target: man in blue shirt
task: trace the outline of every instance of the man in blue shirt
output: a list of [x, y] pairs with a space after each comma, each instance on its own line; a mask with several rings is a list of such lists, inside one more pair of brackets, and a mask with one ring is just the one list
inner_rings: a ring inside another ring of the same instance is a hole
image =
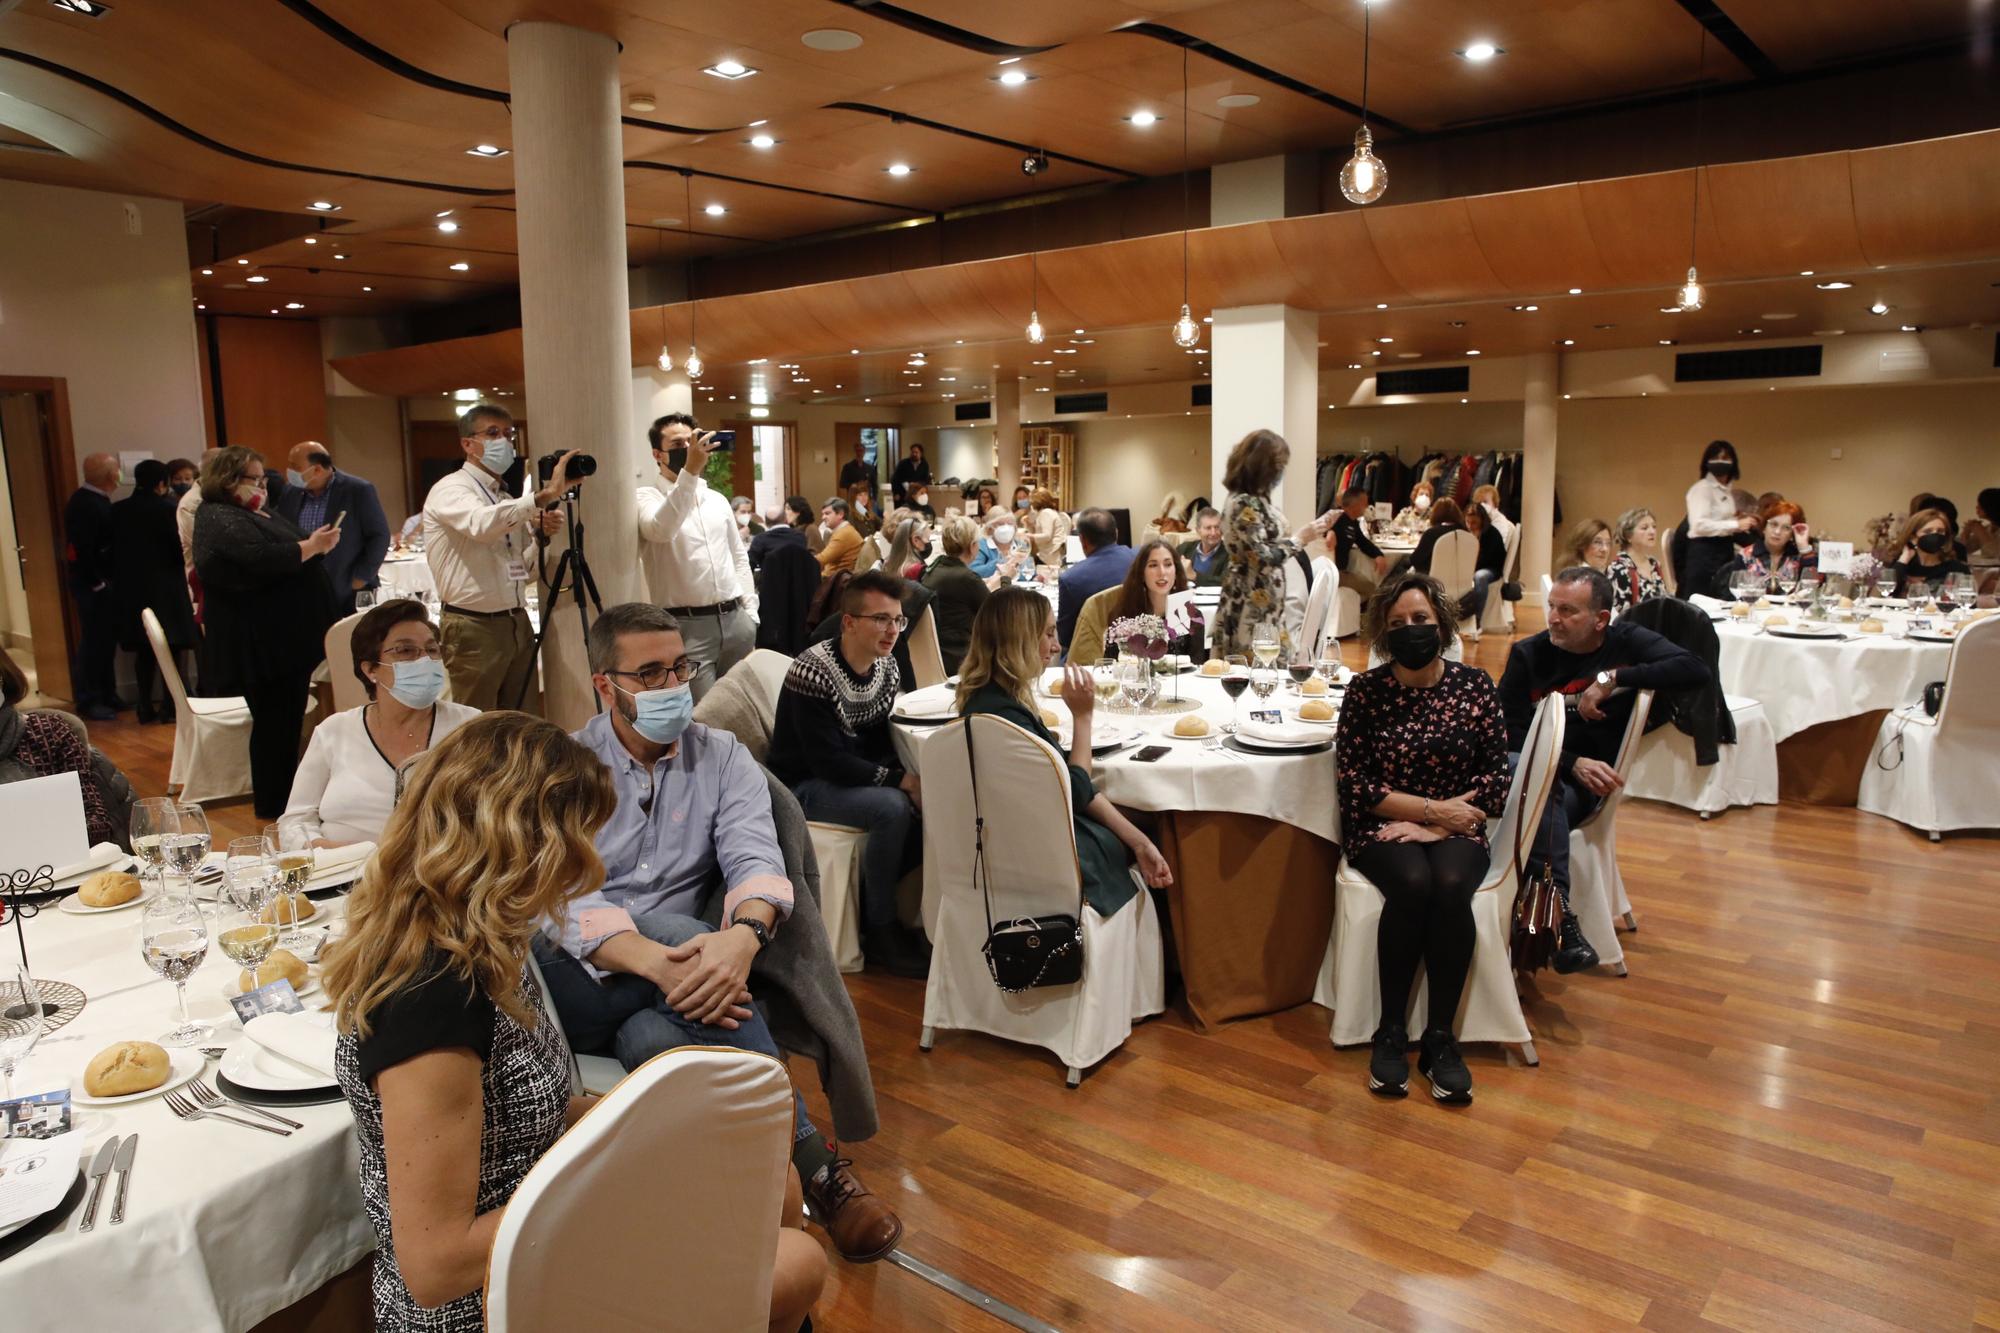
[[344, 615], [355, 611], [355, 592], [379, 587], [379, 571], [390, 544], [390, 529], [373, 483], [336, 470], [329, 452], [319, 442], [307, 441], [295, 445], [288, 454], [287, 487], [274, 500], [274, 509], [295, 524], [310, 522], [315, 526], [300, 529], [308, 533], [344, 514], [339, 540], [323, 561], [338, 606]]
[[1222, 523], [1220, 512], [1211, 507], [1203, 507], [1195, 519], [1196, 540], [1180, 544], [1179, 553], [1187, 563], [1189, 582], [1198, 587], [1220, 586], [1229, 559], [1221, 537]]
[[[677, 620], [658, 606], [630, 602], [607, 609], [589, 629], [587, 651], [602, 711], [573, 736], [607, 764], [618, 794], [618, 807], [596, 839], [606, 876], [599, 889], [568, 901], [556, 936], [539, 936], [534, 950], [568, 1039], [578, 1051], [612, 1050], [628, 1071], [666, 1049], [690, 1044], [731, 1046], [783, 1058], [747, 987], [752, 961], [790, 915], [794, 894], [774, 827], [767, 777], [748, 750], [729, 733], [691, 722], [693, 679], [701, 664], [689, 660]], [[903, 1228], [896, 1214], [861, 1185], [795, 1099], [794, 1161], [813, 1214], [850, 1262], [876, 1261], [894, 1248]], [[711, 930], [696, 914], [718, 881], [724, 887], [723, 930]]]
[[1089, 508], [1077, 515], [1075, 532], [1085, 553], [1084, 558], [1064, 571], [1058, 579], [1058, 638], [1064, 653], [1068, 651], [1083, 603], [1092, 595], [1123, 583], [1134, 555], [1131, 547], [1118, 542], [1115, 519], [1103, 508]]

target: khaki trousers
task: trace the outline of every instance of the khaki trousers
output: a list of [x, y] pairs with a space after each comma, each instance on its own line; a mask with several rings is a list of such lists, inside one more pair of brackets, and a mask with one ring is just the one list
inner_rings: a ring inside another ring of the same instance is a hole
[[441, 613], [440, 626], [443, 652], [454, 701], [483, 711], [517, 707], [538, 715], [542, 706], [536, 676], [533, 631], [526, 611], [518, 609], [501, 616], [477, 616], [446, 610]]

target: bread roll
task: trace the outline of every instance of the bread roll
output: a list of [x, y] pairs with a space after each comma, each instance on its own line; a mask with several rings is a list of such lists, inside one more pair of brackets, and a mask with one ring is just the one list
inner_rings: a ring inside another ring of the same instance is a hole
[[[317, 913], [317, 906], [303, 894], [279, 895], [260, 914], [260, 921], [273, 923], [288, 924], [301, 923], [310, 919]], [[286, 905], [288, 897], [292, 906], [288, 909]]]
[[1837, 606], [1841, 609], [1852, 609], [1856, 603], [1851, 596], [1842, 596], [1838, 599]]
[[1318, 676], [1312, 676], [1300, 685], [1301, 693], [1305, 696], [1325, 696], [1328, 692], [1328, 684], [1324, 679]]
[[1331, 721], [1335, 715], [1332, 705], [1323, 699], [1311, 699], [1302, 704], [1297, 714], [1302, 720], [1317, 721]]
[[1200, 668], [1200, 674], [1207, 677], [1220, 677], [1226, 675], [1229, 669], [1229, 664], [1223, 659], [1210, 659], [1202, 664]]
[[288, 950], [280, 948], [273, 951], [259, 967], [254, 975], [246, 969], [239, 973], [239, 991], [245, 993], [274, 982], [282, 978], [290, 982], [295, 993], [303, 991], [308, 985], [309, 965]]
[[1041, 719], [1046, 727], [1053, 731], [1060, 727], [1061, 718], [1053, 711], [1048, 709], [1042, 709], [1040, 713]]
[[116, 906], [137, 899], [143, 891], [142, 882], [135, 876], [128, 873], [106, 870], [92, 875], [84, 881], [77, 894], [79, 902], [85, 906], [99, 908]]
[[1885, 632], [1885, 625], [1878, 619], [1865, 619], [1858, 626], [1859, 632], [1871, 634], [1880, 634]]
[[115, 1097], [148, 1091], [164, 1084], [170, 1076], [171, 1066], [167, 1052], [157, 1044], [146, 1041], [123, 1041], [106, 1048], [91, 1059], [84, 1074], [84, 1089], [92, 1097]]
[[1741, 603], [1736, 603], [1729, 606], [1728, 614], [1734, 618], [1746, 618], [1751, 614], [1751, 609], [1748, 605]]
[[1766, 628], [1781, 627], [1788, 626], [1790, 622], [1787, 617], [1781, 614], [1775, 614], [1770, 616], [1763, 622]]
[[1173, 730], [1174, 735], [1185, 737], [1200, 737], [1210, 734], [1210, 725], [1204, 717], [1197, 713], [1190, 713], [1182, 716], [1176, 720]]

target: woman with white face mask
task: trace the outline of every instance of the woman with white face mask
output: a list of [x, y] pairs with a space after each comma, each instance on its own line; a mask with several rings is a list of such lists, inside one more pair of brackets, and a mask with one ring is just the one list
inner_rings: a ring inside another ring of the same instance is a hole
[[1409, 504], [1396, 515], [1393, 526], [1401, 530], [1422, 531], [1430, 526], [1429, 511], [1435, 499], [1435, 488], [1431, 482], [1421, 480], [1413, 488]]
[[984, 530], [976, 545], [975, 554], [966, 562], [971, 571], [986, 582], [989, 588], [996, 588], [1012, 581], [1021, 564], [1021, 557], [1016, 548], [1021, 541], [1017, 515], [998, 505], [993, 505], [984, 516]]
[[360, 617], [351, 636], [352, 668], [371, 702], [333, 715], [316, 728], [296, 774], [286, 815], [317, 819], [320, 831], [319, 846], [378, 840], [394, 809], [397, 772], [453, 731], [480, 715], [475, 708], [443, 700], [447, 685], [439, 635], [421, 603], [409, 598], [381, 603]]

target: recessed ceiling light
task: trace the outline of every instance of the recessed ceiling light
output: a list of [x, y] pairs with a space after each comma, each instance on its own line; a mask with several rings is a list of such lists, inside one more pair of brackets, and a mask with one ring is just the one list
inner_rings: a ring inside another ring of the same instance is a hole
[[750, 146], [760, 149], [769, 149], [775, 146], [777, 141], [773, 136], [767, 133], [759, 133], [748, 140]]
[[1666, 346], [1672, 346], [1676, 344], [1676, 340], [1670, 339], [1659, 339], [1659, 345]]
[[273, 315], [277, 315], [281, 312], [276, 308], [272, 308], [269, 312]]
[[468, 262], [462, 261], [453, 263], [449, 266], [452, 271], [469, 271], [471, 266]]
[[487, 144], [479, 144], [467, 150], [468, 155], [486, 158], [496, 158], [508, 155], [511, 150], [497, 145]]
[[1157, 113], [1149, 110], [1141, 110], [1134, 113], [1126, 119], [1136, 127], [1145, 128], [1154, 125], [1158, 119]]
[[753, 76], [759, 72], [756, 68], [750, 67], [732, 59], [726, 59], [704, 68], [703, 72], [719, 78], [734, 81]]
[[1568, 288], [1568, 294], [1573, 295], [1578, 295], [1582, 294], [1583, 289], [1577, 287]]
[[1360, 370], [1364, 368], [1361, 363], [1349, 363], [1348, 369], [1353, 370]]
[[1900, 326], [1900, 331], [1906, 333], [1914, 333], [1919, 331], [1918, 326], [1907, 324]]
[[769, 417], [769, 408], [766, 406], [752, 406], [748, 409], [751, 417], [760, 419]]
[[1835, 280], [1827, 282], [1814, 284], [1819, 290], [1842, 290], [1850, 288], [1852, 284], [1844, 281]]
[[1377, 337], [1376, 342], [1383, 344], [1389, 344], [1394, 342], [1393, 337], [1388, 337]]
[[209, 268], [204, 268], [200, 270], [201, 275], [206, 276], [213, 276], [213, 270]]
[[1593, 325], [1594, 329], [1601, 331], [1616, 328], [1616, 323], [1600, 323]]
[[255, 284], [267, 283], [269, 279], [266, 275], [254, 274], [247, 277], [247, 282]]
[[240, 258], [235, 262], [239, 265], [248, 265], [250, 261], [246, 258]]
[[1396, 353], [1399, 359], [1416, 359], [1421, 356], [1421, 352], [1411, 351], [1404, 351]]
[[460, 225], [457, 221], [446, 220], [440, 221], [437, 225], [437, 229], [441, 232], [448, 234], [456, 233], [460, 229]]
[[1453, 328], [1462, 328], [1466, 327], [1466, 321], [1460, 320], [1449, 321], [1449, 326]]
[[1799, 275], [1809, 277], [1816, 275], [1814, 270], [1802, 270]]
[[336, 253], [331, 257], [337, 261], [344, 261], [349, 257], [344, 253]]
[[1888, 313], [1892, 307], [1877, 299], [1869, 308], [1871, 313], [1879, 316]]
[[1575, 340], [1571, 339], [1564, 339], [1561, 343], [1562, 346], [1569, 347], [1575, 345]]
[[1217, 99], [1218, 106], [1230, 109], [1241, 109], [1258, 105], [1261, 99], [1258, 95], [1238, 93], [1226, 95]]
[[1678, 305], [1662, 307], [1659, 308], [1660, 313], [1671, 314], [1683, 313], [1683, 307]]
[[1375, 308], [1379, 310], [1385, 310], [1389, 308], [1388, 303], [1377, 303]]
[[1018, 69], [1007, 69], [995, 77], [998, 82], [1008, 87], [1018, 87], [1029, 81], [1031, 76], [1025, 71]]
[[309, 245], [315, 245], [319, 243], [316, 237], [308, 237], [304, 239], [304, 244]]
[[855, 49], [864, 43], [862, 37], [853, 31], [835, 28], [809, 30], [801, 36], [801, 43], [812, 49], [829, 52], [840, 52]]
[[197, 310], [205, 310], [206, 308], [204, 303], [197, 302], [196, 305]]
[[725, 215], [728, 211], [726, 207], [719, 203], [710, 203], [704, 207], [704, 213], [709, 216], [714, 217], [719, 217]]
[[850, 355], [859, 355], [861, 349], [855, 348], [850, 348]]
[[650, 113], [656, 109], [657, 103], [653, 94], [644, 92], [638, 92], [630, 95], [627, 102], [628, 109], [635, 112], [644, 113]]
[[361, 289], [364, 293], [371, 292], [375, 289], [371, 286], [364, 285]]
[[52, 5], [58, 10], [92, 18], [101, 18], [109, 12], [110, 6], [95, 0], [51, 0]]
[[302, 310], [305, 308], [303, 303], [297, 302], [286, 303], [284, 308], [288, 310]]
[[1490, 42], [1480, 41], [1472, 44], [1458, 52], [1465, 60], [1475, 63], [1483, 63], [1504, 52], [1504, 48], [1499, 48]]
[[887, 174], [898, 177], [903, 177], [911, 174], [913, 168], [906, 163], [899, 162], [890, 164], [886, 169]]
[[1532, 304], [1517, 304], [1511, 308], [1516, 312], [1534, 312], [1539, 310], [1538, 305]]
[[321, 200], [312, 202], [309, 207], [312, 211], [327, 212], [340, 211], [341, 206], [335, 202]]
[[1478, 349], [1469, 349], [1465, 354], [1467, 357], [1472, 357], [1481, 355], [1481, 351]]
[[1814, 336], [1821, 337], [1832, 337], [1841, 336], [1845, 333], [1843, 329], [1820, 329], [1813, 331]]

